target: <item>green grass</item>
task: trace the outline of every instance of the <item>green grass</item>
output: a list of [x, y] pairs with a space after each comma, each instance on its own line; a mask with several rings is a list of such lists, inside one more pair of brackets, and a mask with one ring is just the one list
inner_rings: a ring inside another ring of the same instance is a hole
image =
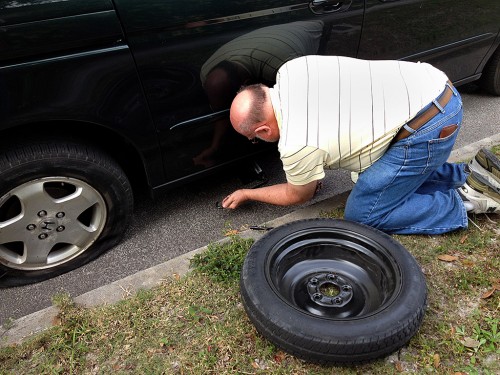
[[[60, 310], [56, 326], [27, 340], [22, 344], [0, 348], [0, 374], [297, 374], [448, 374], [500, 374], [500, 230], [497, 215], [477, 215], [470, 218], [473, 223], [468, 230], [437, 236], [393, 236], [415, 256], [425, 274], [429, 292], [428, 307], [422, 326], [407, 346], [387, 358], [354, 367], [321, 366], [304, 362], [285, 353], [257, 333], [245, 314], [239, 295], [239, 275], [246, 253], [253, 242], [233, 234], [223, 243], [211, 244], [205, 252], [197, 255], [191, 261], [192, 271], [185, 276], [168, 278], [155, 288], [142, 291], [114, 305], [89, 308], [77, 307], [68, 295], [56, 294], [52, 301]], [[321, 212], [322, 217], [343, 217], [342, 208], [329, 212]]]
[[[238, 280], [243, 258], [252, 242], [233, 235], [226, 243], [211, 245], [206, 252], [195, 257], [192, 262], [194, 271], [183, 277], [168, 279], [154, 289], [142, 291], [136, 295], [114, 305], [86, 309], [74, 305], [67, 295], [57, 295], [53, 302], [61, 309], [59, 325], [19, 345], [0, 349], [0, 374], [79, 374], [83, 373], [186, 374], [359, 374], [433, 373], [444, 374], [459, 372], [470, 374], [499, 374], [500, 340], [499, 326], [500, 292], [496, 291], [487, 298], [482, 298], [494, 285], [500, 283], [498, 271], [500, 246], [498, 225], [479, 215], [475, 220], [479, 228], [473, 227], [466, 231], [439, 236], [395, 236], [399, 241], [412, 252], [420, 263], [426, 276], [429, 290], [429, 307], [420, 330], [407, 347], [388, 358], [352, 368], [344, 367], [325, 367], [303, 362], [283, 352], [258, 334], [248, 319], [240, 302]], [[451, 262], [440, 261], [438, 257], [443, 254], [454, 255], [457, 259]]]

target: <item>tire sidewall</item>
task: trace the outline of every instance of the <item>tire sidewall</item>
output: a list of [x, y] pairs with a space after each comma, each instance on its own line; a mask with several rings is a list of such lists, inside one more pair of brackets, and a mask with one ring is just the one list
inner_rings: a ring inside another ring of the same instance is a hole
[[[271, 332], [278, 345], [286, 348], [293, 340], [306, 338], [312, 345], [321, 345], [333, 338], [338, 342], [343, 342], [347, 345], [372, 341], [374, 337], [387, 337], [395, 331], [402, 329], [401, 325], [425, 305], [427, 292], [425, 281], [420, 268], [411, 254], [402, 246], [387, 235], [372, 228], [359, 224], [343, 220], [327, 219], [319, 219], [298, 222], [278, 228], [261, 238], [250, 250], [245, 260], [241, 275], [241, 284], [242, 296], [246, 310], [259, 331]], [[266, 274], [266, 269], [271, 250], [279, 238], [283, 238], [305, 229], [310, 229], [312, 225], [317, 225], [319, 229], [326, 226], [354, 230], [360, 234], [369, 238], [386, 248], [399, 267], [401, 278], [400, 289], [391, 303], [382, 310], [368, 316], [351, 319], [342, 319], [336, 320], [315, 316], [294, 307], [283, 299], [271, 285]], [[279, 342], [281, 337], [288, 338]]]
[[[0, 265], [0, 287], [14, 286], [41, 281], [61, 274], [76, 268], [96, 258], [105, 251], [119, 242], [127, 226], [132, 212], [133, 200], [130, 186], [128, 181], [114, 162], [96, 150], [92, 150], [85, 156], [75, 152], [65, 155], [46, 153], [42, 151], [21, 159], [14, 165], [0, 166], [0, 173], [2, 177], [0, 184], [0, 196], [3, 196], [15, 188], [27, 182], [46, 177], [68, 177], [83, 181], [91, 186], [101, 195], [105, 202], [107, 215], [105, 224], [100, 235], [92, 245], [77, 257], [55, 267], [40, 270], [30, 271], [19, 270]], [[37, 154], [42, 155], [42, 158], [36, 158]]]

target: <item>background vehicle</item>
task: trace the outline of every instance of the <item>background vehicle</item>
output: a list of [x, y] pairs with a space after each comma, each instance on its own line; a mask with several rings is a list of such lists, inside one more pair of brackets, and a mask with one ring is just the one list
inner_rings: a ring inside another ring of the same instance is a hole
[[[304, 21], [322, 26], [316, 53], [375, 59], [398, 59], [427, 61], [444, 70], [456, 84], [477, 80], [493, 94], [500, 95], [500, 3], [493, 0], [458, 1], [402, 0], [301, 1], [289, 0], [215, 2], [198, 0], [187, 3], [171, 0], [58, 0], [37, 2], [0, 0], [0, 287], [39, 281], [73, 269], [93, 259], [118, 242], [132, 213], [134, 189], [148, 188], [153, 197], [178, 184], [185, 183], [244, 160], [263, 150], [263, 145], [252, 145], [228, 126], [226, 109], [213, 107], [199, 72], [215, 52], [235, 39], [269, 27], [278, 28]], [[266, 46], [266, 42], [259, 42], [245, 53], [250, 54]], [[269, 81], [258, 73], [251, 77], [251, 81]]]

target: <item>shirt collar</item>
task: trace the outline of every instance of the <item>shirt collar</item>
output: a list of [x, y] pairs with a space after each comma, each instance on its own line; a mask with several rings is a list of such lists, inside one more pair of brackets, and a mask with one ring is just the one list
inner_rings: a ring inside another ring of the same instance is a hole
[[269, 90], [271, 101], [273, 108], [273, 109], [277, 122], [280, 131], [281, 133], [282, 125], [281, 107], [278, 95], [274, 88], [269, 88]]

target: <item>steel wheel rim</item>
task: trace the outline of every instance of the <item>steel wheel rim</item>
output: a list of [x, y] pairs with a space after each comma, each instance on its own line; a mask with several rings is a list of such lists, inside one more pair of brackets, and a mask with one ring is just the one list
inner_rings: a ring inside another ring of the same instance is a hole
[[13, 189], [0, 198], [0, 263], [10, 268], [25, 271], [33, 271], [56, 267], [73, 259], [85, 252], [99, 237], [104, 228], [107, 217], [107, 211], [104, 199], [97, 190], [82, 180], [65, 177], [47, 177], [29, 181]]
[[298, 231], [286, 236], [270, 250], [266, 263], [266, 277], [273, 290], [281, 300], [302, 313], [326, 319], [345, 320], [364, 318], [376, 314], [390, 305], [401, 291], [401, 270], [391, 253], [376, 241], [353, 231], [338, 228], [324, 227]]

